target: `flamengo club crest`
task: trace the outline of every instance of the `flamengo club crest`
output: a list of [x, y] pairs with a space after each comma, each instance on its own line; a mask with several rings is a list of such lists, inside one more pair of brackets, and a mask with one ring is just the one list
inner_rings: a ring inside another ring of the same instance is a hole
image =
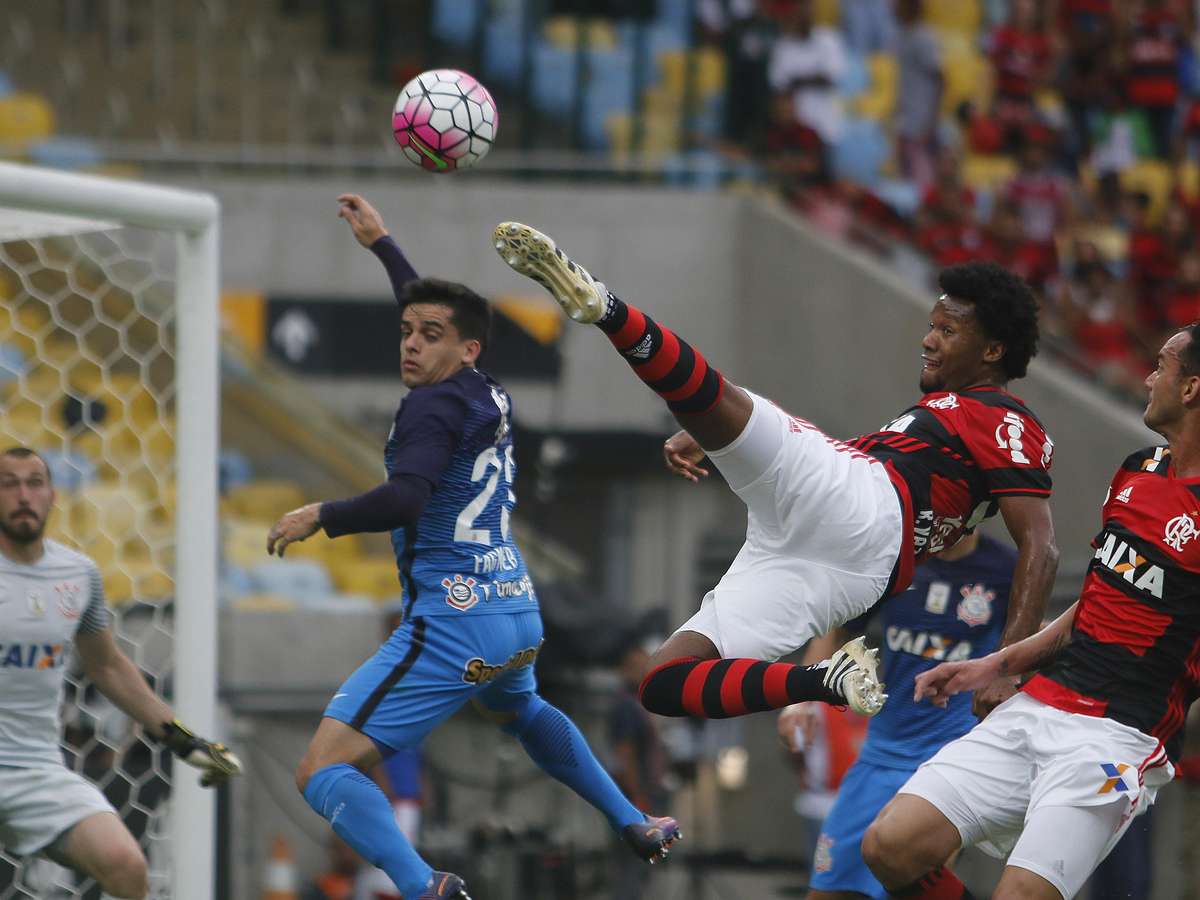
[[987, 590], [984, 584], [963, 585], [960, 591], [963, 598], [957, 609], [957, 618], [972, 627], [984, 625], [992, 618], [992, 604], [995, 597], [995, 591]]
[[1164, 542], [1175, 551], [1180, 551], [1186, 543], [1196, 537], [1198, 533], [1195, 522], [1189, 514], [1182, 514], [1173, 518], [1166, 524]]
[[475, 578], [455, 574], [453, 580], [446, 578], [442, 579], [441, 583], [448, 591], [446, 598], [447, 604], [459, 610], [465, 611], [478, 603], [480, 599], [479, 595], [475, 590], [476, 582]]

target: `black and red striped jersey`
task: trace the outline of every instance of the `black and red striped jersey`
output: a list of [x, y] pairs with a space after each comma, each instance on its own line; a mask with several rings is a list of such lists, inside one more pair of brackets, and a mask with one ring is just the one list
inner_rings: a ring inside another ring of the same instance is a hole
[[1019, 495], [1047, 497], [1051, 494], [1050, 468], [1054, 446], [1040, 422], [1019, 398], [998, 387], [980, 386], [957, 392], [932, 392], [881, 430], [850, 441], [850, 445], [884, 462], [901, 496], [912, 541], [912, 565], [918, 565], [931, 555], [951, 546], [985, 519], [996, 514], [1000, 497]]
[[1200, 693], [1200, 539], [1200, 478], [1176, 478], [1166, 447], [1151, 447], [1129, 456], [1113, 478], [1102, 512], [1102, 530], [1093, 542], [1094, 554], [1084, 581], [1075, 615], [1071, 641], [1047, 669], [1030, 679], [1024, 689], [1038, 700], [1069, 712], [1108, 717], [1160, 740], [1173, 760], [1178, 758], [1187, 710]]

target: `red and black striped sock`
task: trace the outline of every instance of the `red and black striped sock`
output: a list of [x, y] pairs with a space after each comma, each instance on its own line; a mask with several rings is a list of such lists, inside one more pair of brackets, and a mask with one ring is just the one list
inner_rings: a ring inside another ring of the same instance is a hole
[[688, 716], [713, 719], [726, 718], [775, 709], [806, 700], [817, 700], [838, 705], [845, 702], [822, 683], [828, 669], [748, 659], [700, 659], [696, 657], [684, 657], [667, 662], [650, 672], [642, 682], [639, 693], [642, 704], [648, 711], [665, 716], [677, 717]]
[[889, 891], [893, 897], [908, 900], [974, 900], [973, 896], [966, 888], [958, 877], [949, 869], [943, 866], [929, 872], [915, 883], [905, 888]]
[[658, 324], [639, 310], [626, 304], [610, 293], [607, 311], [597, 324], [631, 366], [638, 377], [663, 398], [673, 413], [693, 414], [702, 413], [715, 406], [722, 393], [725, 380], [720, 372], [709, 364], [701, 354], [668, 329]]

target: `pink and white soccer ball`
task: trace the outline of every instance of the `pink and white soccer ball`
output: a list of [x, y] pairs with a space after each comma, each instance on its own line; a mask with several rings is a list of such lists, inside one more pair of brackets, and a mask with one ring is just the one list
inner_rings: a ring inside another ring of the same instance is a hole
[[395, 106], [392, 119], [394, 136], [409, 161], [429, 171], [443, 173], [470, 167], [478, 163], [490, 149], [497, 133], [498, 117], [496, 106], [490, 94], [473, 76], [458, 70], [438, 69], [424, 72], [412, 79], [401, 91]]

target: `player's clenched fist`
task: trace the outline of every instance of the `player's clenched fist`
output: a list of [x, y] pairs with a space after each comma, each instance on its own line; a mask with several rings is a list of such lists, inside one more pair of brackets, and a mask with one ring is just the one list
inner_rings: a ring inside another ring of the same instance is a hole
[[666, 441], [663, 448], [664, 458], [668, 470], [677, 475], [693, 482], [697, 482], [703, 477], [708, 477], [709, 471], [697, 465], [705, 457], [705, 452], [687, 431], [680, 431]]
[[241, 773], [242, 767], [239, 758], [222, 743], [212, 742], [197, 736], [176, 719], [163, 725], [164, 734], [160, 742], [186, 763], [201, 771], [200, 784], [205, 787], [221, 785], [231, 777]]

